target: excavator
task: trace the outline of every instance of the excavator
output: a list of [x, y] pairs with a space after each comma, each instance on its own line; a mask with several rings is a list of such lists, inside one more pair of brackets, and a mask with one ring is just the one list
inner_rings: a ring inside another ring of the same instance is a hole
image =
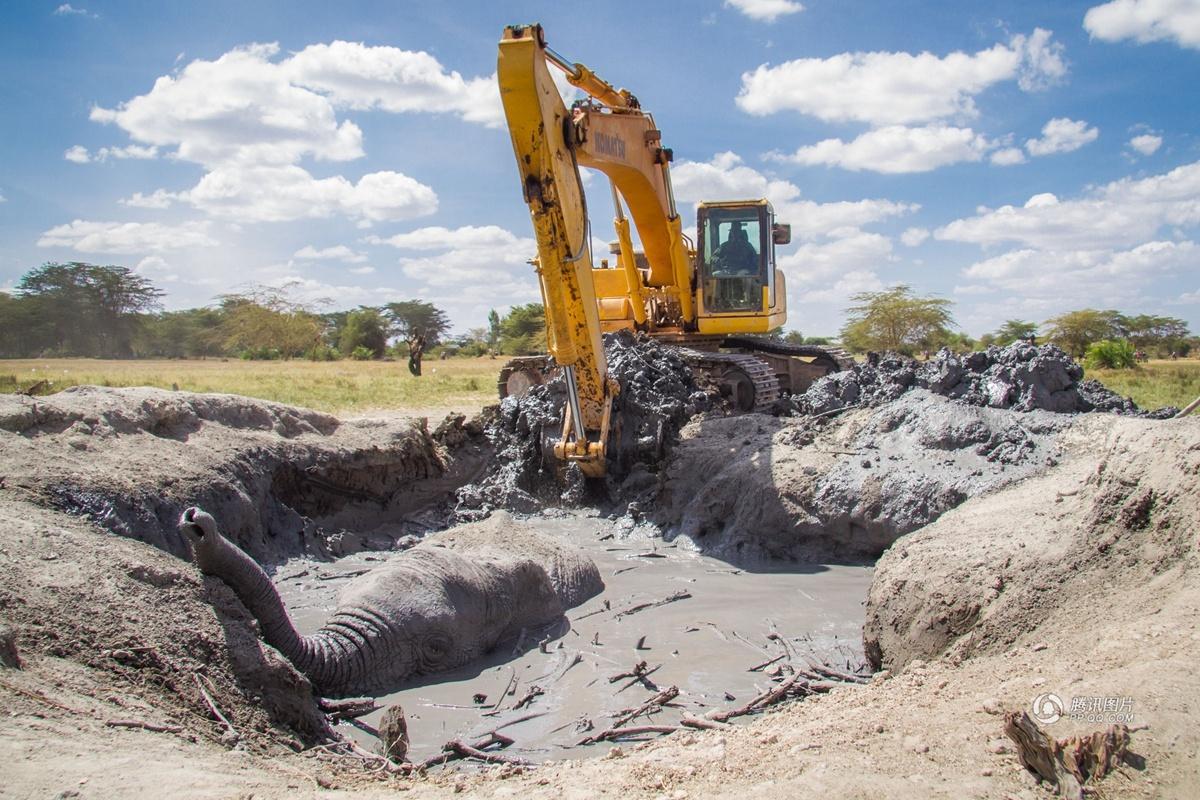
[[[526, 357], [505, 364], [498, 381], [501, 397], [522, 393], [557, 371], [563, 375], [567, 398], [561, 435], [551, 446], [558, 462], [577, 465], [586, 477], [604, 476], [617, 384], [608, 373], [601, 334], [632, 328], [677, 348], [702, 383], [717, 387], [737, 410], [769, 409], [784, 392], [803, 391], [817, 378], [851, 364], [841, 352], [824, 348], [788, 345], [763, 336], [783, 325], [787, 319], [784, 274], [775, 266], [775, 246], [790, 243], [790, 226], [776, 221], [772, 205], [765, 199], [701, 202], [696, 209], [696, 239], [685, 235], [672, 188], [669, 165], [673, 157], [653, 119], [629, 90], [616, 88], [583, 64], [571, 62], [548, 47], [541, 25], [507, 26], [499, 43], [497, 77], [505, 116], [537, 244], [536, 269], [545, 308], [549, 357]], [[588, 203], [581, 168], [594, 169], [608, 178], [615, 212], [611, 257], [594, 264]], [[584, 96], [568, 108], [549, 70], [558, 69]], [[634, 250], [631, 220], [643, 249]]]

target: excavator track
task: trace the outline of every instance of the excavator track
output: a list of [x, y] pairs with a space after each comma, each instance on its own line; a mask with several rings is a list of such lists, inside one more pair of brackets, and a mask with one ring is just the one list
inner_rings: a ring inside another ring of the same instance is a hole
[[704, 375], [721, 390], [740, 411], [766, 412], [781, 398], [781, 388], [775, 373], [769, 364], [752, 355], [736, 353], [710, 352], [677, 347], [677, 351], [695, 372]]
[[751, 336], [733, 336], [724, 338], [722, 346], [731, 349], [755, 351], [790, 357], [810, 358], [830, 366], [836, 365], [837, 368], [829, 371], [842, 371], [851, 369], [856, 363], [852, 356], [843, 349], [816, 345], [795, 345], [776, 340]]

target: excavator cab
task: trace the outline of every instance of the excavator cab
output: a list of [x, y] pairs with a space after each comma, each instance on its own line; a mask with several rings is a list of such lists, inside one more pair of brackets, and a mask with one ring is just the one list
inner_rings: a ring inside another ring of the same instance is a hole
[[782, 278], [775, 269], [774, 246], [790, 242], [790, 226], [775, 224], [773, 209], [766, 200], [700, 204], [697, 214], [698, 235], [696, 259], [701, 318], [729, 316], [740, 321], [742, 331], [746, 317], [762, 318], [776, 316], [784, 305], [777, 302], [777, 295], [782, 293]]

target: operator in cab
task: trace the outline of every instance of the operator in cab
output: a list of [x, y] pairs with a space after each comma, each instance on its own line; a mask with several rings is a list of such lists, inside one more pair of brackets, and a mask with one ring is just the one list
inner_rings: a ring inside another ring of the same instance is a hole
[[734, 274], [749, 275], [757, 273], [759, 268], [759, 254], [750, 241], [741, 221], [734, 221], [728, 239], [715, 250], [713, 262], [714, 266], [718, 272]]

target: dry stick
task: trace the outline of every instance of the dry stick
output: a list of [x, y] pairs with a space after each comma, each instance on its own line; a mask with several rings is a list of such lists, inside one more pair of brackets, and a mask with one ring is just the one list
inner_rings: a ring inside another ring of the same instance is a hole
[[611, 723], [610, 728], [618, 728], [641, 715], [660, 708], [675, 698], [679, 695], [679, 689], [673, 685], [657, 694], [633, 710], [621, 714]]
[[348, 720], [366, 715], [380, 708], [371, 698], [362, 699], [331, 700], [321, 697], [318, 701], [318, 708], [333, 719]]
[[661, 606], [684, 599], [691, 598], [691, 593], [684, 590], [675, 593], [661, 600], [639, 604], [617, 613], [614, 619], [619, 619], [647, 609]]
[[820, 665], [808, 659], [808, 664], [813, 671], [825, 677], [848, 683], [853, 683], [864, 684], [869, 682], [869, 678], [838, 671], [823, 665]]
[[193, 672], [193, 677], [200, 692], [208, 708], [215, 718], [221, 722], [229, 732], [237, 736], [237, 732], [230, 722], [221, 712], [216, 705], [213, 699], [205, 688], [198, 673]]
[[184, 729], [180, 726], [151, 723], [139, 720], [127, 719], [114, 719], [105, 721], [106, 727], [116, 727], [125, 728], [142, 729], [153, 732], [166, 733], [180, 733]]
[[481, 737], [494, 736], [498, 731], [538, 717], [545, 716], [548, 712], [543, 711], [541, 712], [534, 712], [526, 714], [505, 722], [496, 726], [491, 730], [484, 733], [476, 735], [470, 738], [477, 739]]
[[709, 712], [704, 718], [719, 722], [725, 722], [732, 718], [749, 714], [756, 710], [773, 704], [784, 698], [787, 694], [800, 679], [800, 674], [793, 674], [777, 686], [757, 696], [742, 706], [731, 710]]
[[756, 665], [748, 669], [747, 671], [752, 672], [760, 671], [773, 664], [789, 656], [785, 653]]
[[728, 724], [706, 719], [688, 714], [684, 714], [681, 719], [681, 725], [692, 728], [710, 730], [720, 730], [732, 728], [733, 726]]
[[592, 736], [586, 737], [578, 742], [577, 746], [592, 744], [607, 740], [613, 740], [652, 733], [661, 734], [673, 733], [682, 729], [678, 726], [666, 725], [645, 725], [625, 728], [608, 729]]
[[443, 752], [415, 765], [410, 765], [410, 769], [419, 770], [425, 770], [462, 758], [473, 758], [491, 763], [529, 764], [525, 761], [483, 752], [488, 747], [498, 743], [502, 748], [512, 745], [514, 740], [493, 730], [483, 737], [469, 745], [457, 739], [447, 742], [443, 747]]
[[1174, 419], [1180, 419], [1190, 414], [1198, 407], [1200, 407], [1200, 397], [1197, 398], [1175, 415]]
[[545, 694], [544, 690], [533, 684], [520, 700], [515, 703], [510, 710], [518, 710], [531, 704], [537, 697]]
[[523, 759], [486, 752], [475, 748], [459, 740], [453, 740], [447, 743], [446, 747], [463, 758], [470, 758], [490, 763], [495, 763], [517, 765], [527, 765], [531, 763]]

